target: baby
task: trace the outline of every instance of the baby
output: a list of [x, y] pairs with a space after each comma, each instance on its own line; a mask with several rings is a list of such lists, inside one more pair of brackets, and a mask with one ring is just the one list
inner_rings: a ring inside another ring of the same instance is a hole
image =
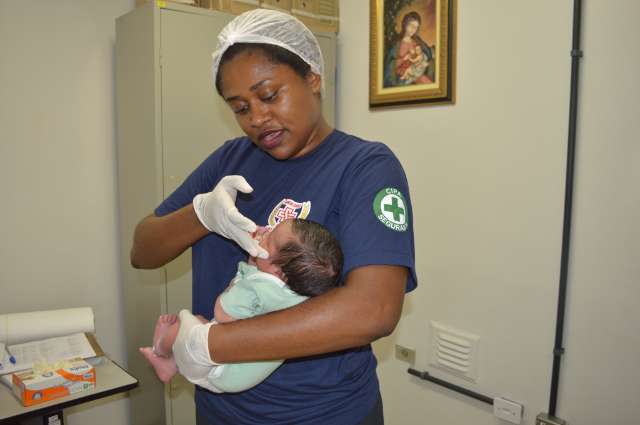
[[421, 77], [424, 73], [429, 63], [420, 46], [415, 46], [415, 48], [411, 49], [408, 54], [404, 58], [399, 68], [399, 72], [401, 80], [409, 81], [413, 82]]
[[[236, 276], [222, 294], [217, 298], [214, 308], [214, 323], [225, 323], [291, 307], [311, 297], [325, 293], [339, 284], [343, 260], [343, 255], [339, 244], [329, 231], [319, 224], [309, 220], [289, 219], [280, 223], [271, 231], [265, 228], [259, 228], [254, 236], [269, 254], [269, 259], [250, 257], [247, 262], [240, 262]], [[253, 387], [268, 377], [284, 361], [280, 360], [245, 363], [237, 363], [213, 366], [207, 377], [207, 389], [219, 392], [238, 392]], [[167, 383], [179, 370], [172, 356], [172, 347], [179, 330], [178, 316], [169, 314], [160, 316], [156, 325], [153, 338], [153, 347], [144, 347], [139, 350], [151, 364], [159, 378]], [[205, 317], [197, 316], [202, 322], [206, 323]]]

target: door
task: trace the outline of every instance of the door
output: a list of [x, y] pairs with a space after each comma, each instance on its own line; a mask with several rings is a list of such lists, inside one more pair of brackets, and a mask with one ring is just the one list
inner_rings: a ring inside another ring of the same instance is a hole
[[[225, 14], [208, 12], [196, 13], [161, 9], [161, 55], [162, 125], [164, 196], [170, 195], [199, 164], [226, 140], [242, 134], [232, 114], [215, 90], [211, 74], [211, 54], [215, 47], [217, 34], [233, 16]], [[191, 310], [191, 254], [189, 250], [166, 266], [167, 282], [167, 312], [177, 312], [184, 308]], [[166, 396], [167, 424], [195, 424], [194, 386], [179, 375], [167, 387]]]

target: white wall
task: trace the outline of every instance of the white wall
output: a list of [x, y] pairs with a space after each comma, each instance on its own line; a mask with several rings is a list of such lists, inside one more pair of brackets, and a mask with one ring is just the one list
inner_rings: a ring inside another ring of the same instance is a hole
[[[1, 313], [86, 306], [93, 306], [98, 338], [108, 355], [121, 364], [125, 362], [124, 335], [118, 247], [115, 159], [114, 62], [115, 18], [133, 8], [133, 0], [101, 1], [17, 1], [1, 0], [0, 9], [0, 191], [3, 195], [0, 224], [2, 243], [0, 247], [0, 309]], [[127, 402], [123, 397], [113, 397], [67, 411], [67, 424], [128, 424]]]
[[[414, 210], [419, 288], [407, 298], [402, 321], [394, 335], [376, 344], [387, 422], [395, 425], [431, 423], [454, 425], [506, 423], [493, 417], [491, 407], [406, 374], [407, 364], [394, 359], [395, 342], [417, 350], [415, 367], [490, 396], [504, 396], [525, 404], [524, 424], [533, 424], [536, 413], [547, 412], [551, 370], [560, 259], [568, 117], [572, 1], [459, 0], [457, 68], [458, 98], [455, 105], [406, 107], [381, 110], [368, 110], [369, 1], [340, 1], [341, 21], [338, 66], [338, 127], [366, 138], [385, 141], [401, 159], [409, 179]], [[640, 314], [634, 304], [638, 298], [639, 209], [638, 86], [636, 77], [640, 63], [637, 47], [639, 6], [634, 0], [585, 1], [584, 48], [574, 233], [569, 286], [566, 350], [557, 414], [573, 424], [637, 424], [639, 387], [640, 337], [636, 329]], [[480, 336], [479, 379], [472, 385], [428, 367], [429, 320], [436, 320]]]
[[640, 88], [637, 81], [640, 68], [640, 52], [637, 47], [640, 31], [637, 21], [640, 16], [640, 3], [634, 0], [600, 1], [585, 1], [584, 38], [585, 55], [582, 76], [577, 158], [574, 247], [571, 259], [566, 348], [566, 360], [561, 379], [561, 396], [557, 412], [578, 424], [614, 423], [622, 425], [638, 424], [640, 413], [640, 369], [637, 364], [640, 357], [639, 307], [640, 293], [640, 172]]
[[[499, 424], [487, 406], [409, 376], [405, 364], [393, 359], [394, 342], [417, 349], [417, 369], [427, 368], [428, 320], [438, 320], [482, 336], [479, 382], [468, 387], [490, 395], [505, 395], [526, 404], [525, 424], [547, 409], [559, 263], [568, 104], [571, 1], [516, 2], [503, 0], [459, 0], [458, 100], [455, 106], [418, 107], [372, 111], [368, 110], [368, 1], [341, 1], [338, 112], [339, 127], [364, 137], [386, 141], [399, 156], [409, 176], [415, 212], [419, 289], [408, 297], [401, 325], [393, 336], [376, 344], [388, 424], [439, 423], [450, 425]], [[124, 338], [119, 277], [115, 181], [113, 71], [114, 18], [132, 9], [132, 0], [32, 2], [2, 0], [0, 4], [0, 183], [4, 203], [0, 215], [0, 286], [6, 295], [0, 297], [0, 313], [90, 305], [95, 309], [98, 338], [111, 357], [124, 363]], [[637, 331], [639, 289], [640, 197], [636, 182], [640, 180], [638, 50], [640, 5], [633, 0], [585, 1], [582, 75], [574, 224], [566, 337], [558, 413], [572, 424], [593, 425], [604, 423], [632, 425], [638, 416], [640, 337]], [[69, 411], [68, 424], [128, 424], [126, 400], [109, 399]]]

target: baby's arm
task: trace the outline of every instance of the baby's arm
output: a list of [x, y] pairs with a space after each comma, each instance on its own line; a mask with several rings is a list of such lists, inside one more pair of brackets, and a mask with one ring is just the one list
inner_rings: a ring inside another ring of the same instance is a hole
[[236, 319], [226, 313], [223, 308], [221, 302], [221, 296], [218, 296], [215, 303], [214, 312], [214, 316], [215, 320], [219, 323], [225, 323], [230, 322], [236, 320]]

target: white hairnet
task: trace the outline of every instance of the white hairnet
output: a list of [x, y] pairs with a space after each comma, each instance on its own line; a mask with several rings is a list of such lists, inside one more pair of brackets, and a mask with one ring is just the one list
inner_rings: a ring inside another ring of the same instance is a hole
[[322, 88], [324, 92], [324, 64], [322, 54], [317, 39], [305, 25], [293, 16], [285, 13], [267, 9], [254, 9], [236, 17], [224, 27], [218, 36], [218, 43], [214, 52], [212, 69], [214, 84], [218, 73], [221, 59], [226, 50], [235, 43], [261, 43], [279, 46], [295, 54], [310, 66], [312, 72], [321, 76]]

